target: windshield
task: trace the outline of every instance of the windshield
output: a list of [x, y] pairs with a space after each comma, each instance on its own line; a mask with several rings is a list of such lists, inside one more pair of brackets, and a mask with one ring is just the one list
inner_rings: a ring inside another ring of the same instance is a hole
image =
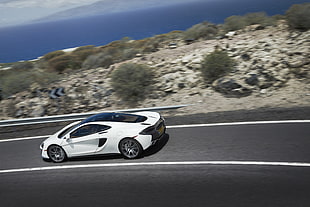
[[74, 128], [78, 126], [80, 124], [76, 124], [72, 126], [64, 129], [60, 134], [59, 132], [58, 138], [61, 139], [63, 137], [70, 131]]

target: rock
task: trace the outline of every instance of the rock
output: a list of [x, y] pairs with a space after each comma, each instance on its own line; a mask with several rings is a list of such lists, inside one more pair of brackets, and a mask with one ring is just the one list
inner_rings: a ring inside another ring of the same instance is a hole
[[38, 106], [30, 113], [30, 117], [41, 117], [45, 115], [45, 108], [42, 106]]
[[23, 116], [24, 112], [24, 109], [23, 111], [24, 108], [21, 108], [17, 110], [14, 117], [18, 118]]
[[262, 94], [266, 94], [267, 93], [267, 89], [261, 89], [260, 92]]
[[181, 82], [183, 83], [178, 83], [178, 88], [182, 89], [185, 88], [185, 83]]
[[195, 64], [201, 64], [201, 63], [203, 60], [203, 58], [199, 57], [201, 58], [196, 58], [192, 60], [192, 63]]
[[212, 85], [216, 91], [217, 91], [228, 97], [235, 97], [237, 98], [247, 96], [251, 94], [253, 92], [249, 89], [244, 87], [240, 84], [235, 81], [236, 80], [224, 78], [220, 78], [215, 81], [214, 82]]
[[245, 53], [241, 55], [242, 60], [247, 61], [249, 61], [251, 58], [249, 54]]
[[177, 48], [177, 43], [171, 43], [168, 45], [170, 49], [174, 49]]
[[291, 68], [300, 68], [306, 65], [310, 64], [310, 60], [306, 59], [302, 59], [304, 60], [295, 60], [294, 62], [292, 61], [293, 62], [288, 62], [288, 66]]
[[229, 32], [224, 35], [226, 38], [230, 38], [234, 36], [235, 34], [236, 36], [236, 31], [231, 31]]
[[258, 84], [259, 80], [258, 79], [257, 74], [250, 74], [251, 76], [245, 79], [245, 82], [249, 85], [253, 86]]
[[190, 56], [186, 56], [182, 58], [182, 63], [185, 64], [186, 64], [192, 61], [192, 57]]

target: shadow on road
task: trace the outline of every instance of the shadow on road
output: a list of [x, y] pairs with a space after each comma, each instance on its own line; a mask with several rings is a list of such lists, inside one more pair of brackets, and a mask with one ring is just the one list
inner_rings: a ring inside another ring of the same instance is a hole
[[143, 154], [143, 157], [152, 156], [152, 155], [157, 153], [158, 152], [168, 143], [169, 139], [169, 134], [164, 134], [163, 136], [157, 143], [146, 150], [145, 151]]

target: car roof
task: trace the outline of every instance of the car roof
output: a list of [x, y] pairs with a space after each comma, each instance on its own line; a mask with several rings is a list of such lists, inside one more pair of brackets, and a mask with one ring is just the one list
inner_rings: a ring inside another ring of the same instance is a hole
[[134, 123], [138, 123], [143, 122], [147, 120], [147, 117], [145, 116], [133, 114], [123, 113], [100, 113], [87, 118], [81, 122], [80, 122], [79, 126], [80, 125], [91, 122], [117, 122]]

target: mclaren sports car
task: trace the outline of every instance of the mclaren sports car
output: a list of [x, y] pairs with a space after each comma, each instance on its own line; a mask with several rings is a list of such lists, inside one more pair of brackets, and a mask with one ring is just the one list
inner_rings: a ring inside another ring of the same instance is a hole
[[129, 159], [135, 159], [140, 157], [144, 150], [155, 144], [164, 135], [166, 130], [165, 121], [158, 112], [139, 112], [135, 113], [102, 113], [94, 115], [84, 120], [72, 123], [62, 129], [49, 137], [40, 146], [42, 159], [48, 159], [54, 162], [62, 162], [69, 158], [80, 156], [98, 155], [107, 154], [120, 154]]

